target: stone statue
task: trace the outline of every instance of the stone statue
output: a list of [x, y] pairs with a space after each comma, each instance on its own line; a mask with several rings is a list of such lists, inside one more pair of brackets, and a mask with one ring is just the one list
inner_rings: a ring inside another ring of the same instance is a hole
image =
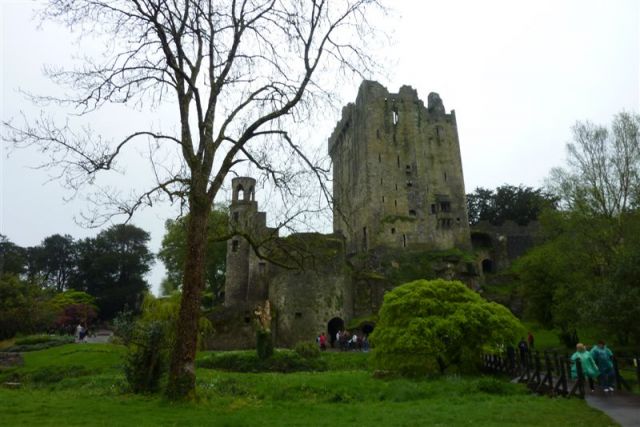
[[259, 328], [264, 331], [270, 331], [271, 321], [272, 320], [270, 310], [270, 304], [269, 300], [265, 300], [263, 304], [258, 304], [254, 311], [254, 315], [256, 316], [257, 323]]

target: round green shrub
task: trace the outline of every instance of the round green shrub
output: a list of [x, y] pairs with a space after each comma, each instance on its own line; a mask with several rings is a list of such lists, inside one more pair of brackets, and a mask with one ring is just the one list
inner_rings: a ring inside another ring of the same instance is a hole
[[483, 350], [516, 341], [522, 330], [519, 320], [504, 306], [487, 301], [460, 282], [439, 279], [430, 281], [420, 280], [401, 285], [386, 294], [379, 315], [379, 321], [370, 339], [375, 348], [374, 361], [376, 368], [409, 376], [417, 376], [435, 373], [443, 373], [449, 370], [474, 373], [479, 370]]

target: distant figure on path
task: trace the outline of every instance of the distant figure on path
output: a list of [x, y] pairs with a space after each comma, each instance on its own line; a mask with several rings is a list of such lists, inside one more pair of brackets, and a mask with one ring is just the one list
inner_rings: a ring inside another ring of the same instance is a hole
[[81, 341], [83, 337], [84, 339], [83, 334], [84, 329], [81, 324], [78, 324], [75, 331], [75, 338], [76, 342], [81, 342]]
[[597, 366], [600, 372], [599, 379], [599, 383], [604, 392], [614, 392], [613, 383], [614, 378], [613, 359], [613, 352], [608, 348], [603, 340], [600, 340], [596, 346], [591, 349], [591, 355]]
[[571, 376], [573, 380], [578, 378], [576, 363], [576, 359], [580, 359], [583, 373], [588, 380], [589, 386], [591, 391], [594, 392], [594, 386], [593, 379], [597, 377], [600, 373], [596, 364], [590, 352], [586, 351], [585, 345], [579, 342], [576, 346], [576, 352], [571, 357]]
[[526, 367], [527, 363], [527, 354], [529, 350], [527, 343], [524, 338], [523, 336], [518, 344], [518, 347], [520, 355], [521, 365]]
[[534, 347], [534, 337], [531, 331], [528, 332], [527, 340], [529, 349], [533, 349]]

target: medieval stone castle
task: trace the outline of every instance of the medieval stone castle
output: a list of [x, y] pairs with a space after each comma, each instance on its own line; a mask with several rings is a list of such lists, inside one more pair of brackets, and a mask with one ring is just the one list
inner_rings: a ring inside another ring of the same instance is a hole
[[228, 242], [224, 307], [211, 317], [217, 332], [211, 347], [223, 349], [254, 346], [253, 312], [256, 306], [268, 300], [274, 312], [272, 327], [276, 346], [290, 346], [299, 341], [313, 340], [321, 331], [333, 336], [339, 327], [359, 328], [368, 333], [375, 325], [375, 317], [386, 291], [408, 280], [437, 277], [456, 278], [476, 287], [484, 269], [494, 268], [494, 262], [507, 252], [506, 241], [490, 230], [472, 236], [468, 223], [464, 182], [455, 112], [447, 113], [438, 93], [429, 93], [426, 106], [412, 87], [403, 85], [397, 93], [391, 93], [378, 82], [364, 81], [360, 87], [356, 100], [343, 108], [342, 117], [329, 139], [328, 148], [333, 164], [333, 234], [303, 233], [279, 238], [276, 230], [267, 227], [266, 213], [259, 211], [255, 196], [255, 180], [248, 177], [232, 179], [231, 227], [238, 234]]

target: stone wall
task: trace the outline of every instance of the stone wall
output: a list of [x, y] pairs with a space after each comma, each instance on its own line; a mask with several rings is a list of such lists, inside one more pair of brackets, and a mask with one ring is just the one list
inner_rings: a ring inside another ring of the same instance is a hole
[[512, 221], [508, 221], [498, 226], [484, 221], [471, 227], [471, 239], [473, 248], [477, 255], [479, 269], [485, 273], [493, 273], [505, 270], [518, 258], [525, 254], [528, 250], [541, 243], [542, 236], [539, 222], [533, 221], [526, 225], [520, 225]]

